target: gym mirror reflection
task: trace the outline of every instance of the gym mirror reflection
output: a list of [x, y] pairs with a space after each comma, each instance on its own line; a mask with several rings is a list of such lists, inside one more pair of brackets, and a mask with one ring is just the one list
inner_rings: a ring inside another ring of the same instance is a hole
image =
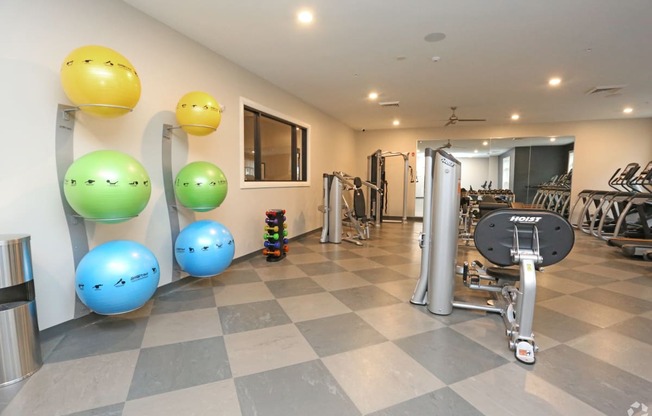
[[512, 191], [515, 205], [521, 207], [531, 207], [539, 186], [554, 182], [562, 176], [572, 171], [574, 143], [574, 136], [549, 136], [547, 137], [521, 137], [474, 139], [426, 140], [417, 140], [416, 167], [417, 186], [415, 190], [415, 217], [423, 217], [423, 183], [425, 152], [426, 147], [436, 149], [442, 147], [462, 163], [460, 186], [468, 190], [499, 189]]

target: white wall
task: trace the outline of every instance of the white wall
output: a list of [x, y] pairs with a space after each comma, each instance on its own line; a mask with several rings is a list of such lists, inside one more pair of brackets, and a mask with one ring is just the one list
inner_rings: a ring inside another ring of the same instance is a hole
[[[191, 90], [207, 91], [226, 107], [219, 130], [209, 136], [196, 137], [174, 130], [173, 172], [192, 161], [205, 160], [218, 164], [229, 180], [229, 194], [220, 208], [200, 215], [180, 210], [182, 227], [195, 219], [210, 218], [225, 223], [236, 239], [236, 257], [260, 250], [264, 211], [269, 208], [286, 208], [291, 237], [321, 227], [321, 217], [316, 208], [322, 202], [321, 173], [339, 170], [366, 177], [366, 156], [377, 150], [410, 152], [413, 167], [417, 139], [472, 138], [546, 135], [574, 135], [576, 139], [573, 194], [583, 188], [602, 187], [614, 169], [631, 160], [643, 163], [652, 158], [652, 120], [641, 120], [506, 126], [486, 128], [408, 129], [355, 133], [341, 123], [124, 4], [114, 0], [4, 0], [0, 2], [0, 92], [0, 115], [3, 127], [0, 137], [0, 234], [25, 233], [32, 235], [32, 250], [40, 328], [44, 329], [73, 318], [75, 299], [72, 249], [59, 193], [54, 142], [57, 103], [69, 104], [59, 84], [59, 68], [65, 56], [80, 45], [95, 44], [111, 47], [129, 59], [141, 77], [143, 92], [135, 111], [119, 119], [104, 120], [77, 113], [73, 148], [77, 157], [94, 150], [111, 148], [125, 152], [142, 161], [152, 180], [152, 198], [142, 215], [125, 223], [112, 225], [87, 223], [90, 247], [118, 237], [145, 243], [160, 260], [162, 285], [171, 280], [172, 248], [161, 172], [161, 132], [163, 123], [175, 125], [174, 109], [180, 97]], [[239, 148], [240, 122], [237, 114], [241, 96], [310, 125], [310, 188], [239, 189], [240, 161]], [[388, 174], [392, 178], [389, 215], [400, 214], [402, 167], [398, 157]], [[408, 213], [413, 212], [415, 183], [410, 185]]]
[[[361, 132], [356, 132], [355, 145], [355, 153], [359, 155], [369, 154], [379, 148], [386, 151], [416, 152], [417, 140], [437, 140], [456, 139], [474, 139], [543, 136], [575, 136], [575, 141], [572, 192], [574, 196], [583, 189], [608, 189], [606, 183], [615, 170], [630, 162], [636, 162], [643, 165], [652, 159], [652, 119], [626, 119], [622, 120], [611, 120], [559, 123], [525, 124], [512, 124], [499, 126], [477, 127], [456, 126], [443, 128], [415, 129], [392, 129]], [[424, 186], [420, 184], [409, 184], [409, 202], [414, 200], [415, 186]], [[388, 215], [397, 215], [397, 207], [390, 202]], [[364, 166], [360, 156], [356, 160], [358, 164], [357, 171], [363, 170]], [[492, 160], [490, 170], [497, 171], [497, 160]], [[388, 171], [387, 176], [394, 177], [401, 174], [394, 171]], [[414, 209], [411, 205], [407, 215], [413, 215]], [[497, 184], [497, 177], [493, 177], [493, 182]]]
[[[59, 193], [55, 154], [55, 125], [57, 104], [70, 104], [60, 87], [59, 68], [65, 56], [79, 46], [94, 44], [110, 47], [125, 56], [135, 66], [142, 83], [141, 99], [133, 112], [117, 119], [99, 119], [77, 112], [74, 139], [75, 158], [97, 149], [118, 149], [135, 157], [146, 167], [152, 182], [152, 195], [147, 207], [140, 216], [125, 223], [109, 225], [86, 222], [91, 247], [112, 239], [129, 239], [143, 243], [155, 253], [161, 266], [161, 285], [171, 282], [172, 248], [161, 166], [161, 136], [163, 124], [177, 125], [174, 112], [178, 100], [187, 92], [198, 90], [211, 94], [226, 108], [218, 131], [205, 137], [188, 136], [180, 130], [174, 130], [173, 174], [190, 161], [206, 160], [216, 164], [224, 171], [229, 181], [229, 194], [221, 207], [206, 213], [194, 213], [180, 208], [181, 227], [197, 219], [210, 218], [224, 223], [235, 237], [237, 257], [261, 250], [264, 213], [267, 208], [287, 209], [290, 237], [321, 227], [321, 216], [317, 210], [322, 194], [322, 173], [335, 170], [353, 170], [355, 161], [352, 152], [331, 150], [352, 148], [354, 132], [344, 125], [119, 1], [111, 0], [3, 0], [0, 4], [0, 79], [3, 98], [0, 102], [3, 129], [0, 138], [0, 181], [3, 191], [0, 201], [0, 234], [25, 233], [32, 235], [32, 252], [40, 329], [73, 319], [75, 299], [72, 249]], [[239, 189], [240, 166], [239, 141], [241, 128], [238, 109], [241, 96], [311, 125], [309, 141], [310, 188]]]

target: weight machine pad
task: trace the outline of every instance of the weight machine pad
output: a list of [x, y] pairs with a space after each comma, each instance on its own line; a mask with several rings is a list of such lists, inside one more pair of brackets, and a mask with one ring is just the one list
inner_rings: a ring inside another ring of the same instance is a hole
[[520, 281], [520, 269], [499, 267], [488, 267], [486, 270], [488, 276], [493, 277], [497, 279], [513, 281]]
[[513, 264], [511, 250], [514, 244], [514, 223], [518, 226], [520, 248], [524, 250], [532, 250], [534, 225], [537, 229], [539, 240], [539, 252], [543, 260], [536, 265], [540, 267], [556, 264], [568, 255], [574, 244], [574, 232], [569, 222], [558, 214], [550, 211], [533, 209], [500, 209], [489, 213], [482, 218], [476, 226], [474, 236], [474, 243], [481, 255], [494, 264], [501, 266], [507, 266]]

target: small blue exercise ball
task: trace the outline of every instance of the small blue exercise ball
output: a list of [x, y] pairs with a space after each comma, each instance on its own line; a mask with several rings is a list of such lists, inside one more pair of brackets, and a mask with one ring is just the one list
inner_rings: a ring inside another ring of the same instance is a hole
[[158, 286], [160, 275], [159, 264], [154, 254], [145, 246], [137, 242], [126, 240], [114, 240], [99, 245], [87, 253], [80, 262], [76, 271], [76, 292], [81, 301], [93, 312], [103, 315], [111, 315], [125, 313], [140, 308], [152, 297]]
[[211, 277], [224, 271], [232, 262], [235, 252], [235, 243], [232, 235], [226, 227], [218, 222], [210, 220], [201, 220], [192, 223], [183, 229], [179, 234], [175, 242], [175, 257], [182, 269], [190, 275], [196, 277]]

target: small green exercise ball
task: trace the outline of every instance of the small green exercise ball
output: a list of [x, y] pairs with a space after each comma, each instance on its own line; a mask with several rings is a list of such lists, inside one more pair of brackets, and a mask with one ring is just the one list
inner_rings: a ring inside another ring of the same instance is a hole
[[64, 178], [64, 192], [66, 199], [70, 205], [78, 214], [86, 219], [103, 223], [117, 223], [126, 221], [136, 216], [147, 206], [151, 193], [150, 178], [143, 166], [134, 158], [121, 152], [110, 150], [99, 150], [85, 155], [77, 159], [68, 169]]
[[174, 187], [177, 198], [182, 205], [194, 211], [203, 212], [211, 210], [217, 207], [225, 200], [228, 189], [228, 185], [226, 177], [221, 169], [212, 163], [203, 161], [198, 161], [190, 163], [181, 169], [176, 177]]

